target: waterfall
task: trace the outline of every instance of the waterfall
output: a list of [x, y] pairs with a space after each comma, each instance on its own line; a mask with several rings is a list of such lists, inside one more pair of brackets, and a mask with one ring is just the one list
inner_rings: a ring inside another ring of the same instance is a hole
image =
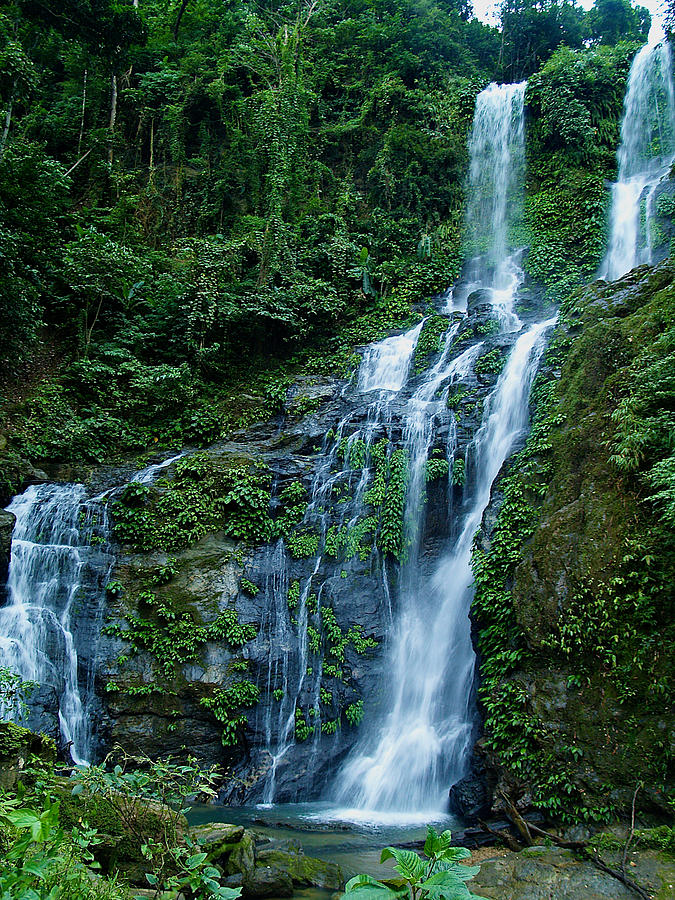
[[[481, 424], [466, 452], [467, 471], [472, 473], [461, 515], [453, 530], [454, 537], [430, 573], [422, 564], [420, 542], [425, 500], [425, 468], [449, 385], [473, 379], [473, 367], [484, 346], [480, 341], [453, 358], [452, 348], [456, 327], [449, 330], [441, 357], [416, 388], [405, 406], [403, 441], [409, 461], [405, 520], [409, 556], [400, 574], [396, 622], [388, 644], [386, 701], [340, 769], [335, 797], [349, 809], [348, 816], [430, 817], [443, 811], [449, 786], [463, 776], [475, 729], [472, 696], [475, 662], [468, 615], [472, 595], [470, 562], [472, 541], [489, 500], [493, 480], [529, 422], [529, 392], [544, 345], [544, 334], [553, 322], [545, 321], [519, 335], [495, 387], [485, 402]], [[449, 297], [447, 312], [465, 309], [467, 298], [478, 289], [489, 299], [503, 335], [521, 331], [522, 324], [514, 309], [515, 297], [524, 278], [519, 252], [512, 249], [520, 219], [524, 181], [524, 98], [526, 83], [511, 85], [491, 85], [478, 95], [469, 146], [471, 160], [468, 190], [467, 228], [470, 246], [480, 251]], [[448, 435], [449, 463], [453, 461], [456, 437], [454, 418]]]
[[[469, 246], [479, 255], [472, 261], [471, 276], [472, 287], [482, 287], [511, 294], [522, 278], [509, 249], [519, 242], [514, 240], [514, 233], [521, 223], [524, 188], [525, 162], [525, 140], [524, 101], [526, 82], [501, 85], [492, 83], [478, 95], [469, 142], [470, 166], [467, 190], [467, 227]], [[517, 323], [510, 321], [506, 316], [503, 324], [511, 330], [517, 330]]]
[[618, 178], [612, 189], [612, 202], [610, 220], [610, 242], [599, 274], [608, 281], [618, 278], [638, 265], [653, 262], [652, 231], [655, 191], [675, 160], [675, 93], [673, 83], [672, 58], [669, 44], [656, 25], [650, 32], [649, 41], [635, 56], [629, 74], [621, 127], [621, 142], [617, 153]]
[[[91, 498], [82, 484], [51, 484], [31, 485], [23, 494], [16, 496], [7, 508], [16, 518], [12, 539], [6, 605], [0, 608], [0, 648], [2, 665], [35, 685], [30, 697], [28, 717], [15, 704], [0, 706], [0, 719], [26, 720], [27, 725], [38, 731], [57, 733], [76, 764], [87, 764], [93, 756], [92, 708], [95, 702], [94, 679], [97, 646], [102, 623], [105, 588], [115, 561], [109, 548], [109, 526], [106, 501], [114, 488]], [[130, 480], [148, 484], [180, 457], [182, 453], [136, 472]]]
[[[400, 616], [389, 654], [389, 711], [380, 725], [357, 746], [340, 773], [337, 794], [339, 801], [361, 810], [429, 816], [441, 812], [449, 785], [461, 778], [472, 736], [472, 713], [470, 701], [474, 670], [474, 658], [468, 618], [471, 578], [470, 560], [472, 540], [489, 500], [493, 481], [528, 422], [529, 391], [544, 347], [543, 336], [554, 320], [534, 325], [518, 338], [495, 389], [486, 404], [482, 424], [468, 451], [476, 473], [473, 497], [463, 517], [458, 538], [438, 564], [431, 578], [421, 575], [417, 558], [411, 559], [404, 574]], [[478, 344], [457, 359], [446, 374], [465, 377], [479, 350]], [[412, 420], [409, 439], [412, 459], [425, 458], [423, 431]], [[426, 388], [425, 384], [411, 401], [413, 410]], [[408, 501], [419, 505], [419, 498], [412, 497]]]
[[[105, 506], [88, 500], [82, 484], [45, 484], [31, 487], [14, 499], [8, 508], [16, 517], [11, 549], [7, 605], [0, 609], [0, 647], [3, 665], [36, 685], [37, 703], [33, 700], [27, 724], [44, 731], [45, 715], [57, 709], [60, 734], [75, 763], [85, 763], [91, 758], [92, 736], [89, 707], [94, 697], [93, 678], [96, 642], [100, 628], [101, 603], [106, 580], [112, 566], [112, 558], [106, 551], [108, 528]], [[16, 709], [1, 709], [2, 718], [22, 718]], [[43, 711], [42, 716], [35, 710], [39, 706]]]

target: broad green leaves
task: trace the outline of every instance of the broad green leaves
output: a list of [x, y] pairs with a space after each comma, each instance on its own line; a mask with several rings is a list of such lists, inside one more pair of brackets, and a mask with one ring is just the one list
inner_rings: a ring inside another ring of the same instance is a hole
[[383, 862], [392, 858], [396, 860], [395, 870], [397, 871], [407, 880], [414, 883], [419, 883], [424, 877], [426, 870], [423, 860], [413, 850], [400, 850], [396, 848], [390, 847], [383, 850], [380, 861]]
[[414, 900], [483, 900], [470, 892], [466, 885], [479, 871], [479, 867], [462, 865], [458, 862], [471, 856], [467, 848], [453, 847], [451, 833], [448, 829], [439, 835], [430, 825], [424, 847], [425, 860], [412, 850], [387, 847], [382, 852], [380, 861], [385, 862], [391, 859], [395, 861], [394, 869], [402, 878], [385, 883], [365, 874], [357, 875], [348, 882], [345, 888], [345, 894], [356, 894], [355, 900], [399, 900], [410, 897]]

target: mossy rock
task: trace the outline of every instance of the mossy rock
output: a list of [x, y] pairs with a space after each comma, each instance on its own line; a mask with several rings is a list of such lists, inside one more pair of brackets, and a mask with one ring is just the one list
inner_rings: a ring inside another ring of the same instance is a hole
[[[568, 850], [536, 846], [519, 853], [510, 853], [502, 857], [484, 860], [479, 873], [468, 885], [472, 891], [490, 900], [560, 900], [633, 900], [635, 893], [615, 878], [599, 869], [589, 860], [581, 860]], [[669, 900], [674, 896], [675, 866], [672, 859], [663, 854], [648, 852], [631, 854], [630, 878], [647, 887], [657, 900]]]
[[0, 722], [0, 787], [10, 791], [15, 787], [26, 765], [30, 761], [52, 762], [56, 760], [57, 750], [56, 745], [52, 739], [10, 722]]
[[208, 823], [190, 828], [190, 837], [207, 853], [209, 862], [221, 864], [230, 857], [231, 853], [241, 841], [244, 835], [244, 826], [222, 823]]
[[314, 886], [320, 888], [334, 890], [340, 890], [344, 883], [343, 873], [337, 864], [312, 857], [305, 856], [302, 850], [294, 851], [289, 851], [278, 849], [267, 849], [259, 852], [257, 857], [259, 863], [278, 868], [288, 873], [296, 886]]
[[[117, 808], [102, 796], [73, 796], [71, 792], [72, 783], [62, 778], [55, 792], [61, 799], [60, 816], [62, 824], [67, 827], [82, 821], [97, 829], [101, 843], [94, 848], [96, 858], [106, 873], [116, 871], [122, 872], [132, 881], [143, 881], [147, 865], [141, 851], [141, 846], [145, 839], [162, 839], [168, 826], [173, 832], [173, 826], [168, 819], [176, 814], [158, 801], [138, 800]], [[177, 836], [180, 841], [188, 832], [188, 825], [184, 815], [177, 818]]]
[[227, 874], [231, 875], [242, 874], [245, 878], [254, 870], [256, 863], [255, 837], [251, 831], [244, 831], [240, 842], [231, 851], [227, 867]]

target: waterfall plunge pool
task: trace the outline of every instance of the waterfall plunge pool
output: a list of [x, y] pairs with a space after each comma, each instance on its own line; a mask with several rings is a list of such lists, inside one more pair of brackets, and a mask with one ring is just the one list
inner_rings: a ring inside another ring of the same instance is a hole
[[[426, 836], [426, 825], [431, 824], [438, 830], [460, 831], [462, 824], [458, 818], [440, 813], [382, 813], [373, 811], [351, 810], [321, 802], [310, 803], [261, 805], [246, 807], [237, 807], [213, 805], [194, 805], [188, 814], [188, 820], [192, 826], [213, 822], [240, 824], [276, 842], [289, 841], [301, 846], [305, 854], [339, 864], [346, 880], [362, 872], [375, 877], [383, 877], [391, 873], [391, 861], [380, 865], [381, 850], [388, 845], [404, 846], [422, 844]], [[294, 897], [310, 900], [329, 897], [334, 892], [315, 888], [295, 892]]]

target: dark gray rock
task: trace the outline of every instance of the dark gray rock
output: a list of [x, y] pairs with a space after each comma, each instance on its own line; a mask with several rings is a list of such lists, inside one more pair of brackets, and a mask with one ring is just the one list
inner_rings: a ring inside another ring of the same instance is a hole
[[275, 867], [267, 866], [257, 868], [243, 880], [243, 896], [253, 898], [282, 897], [291, 897], [293, 893], [293, 880], [289, 874]]
[[492, 806], [496, 778], [493, 772], [485, 763], [483, 754], [475, 748], [471, 758], [470, 770], [458, 783], [452, 786], [449, 792], [450, 810], [460, 816], [469, 824], [474, 824], [479, 819], [489, 816]]
[[12, 535], [16, 519], [12, 513], [3, 509], [0, 512], [0, 585], [4, 585], [7, 577], [10, 559]]

